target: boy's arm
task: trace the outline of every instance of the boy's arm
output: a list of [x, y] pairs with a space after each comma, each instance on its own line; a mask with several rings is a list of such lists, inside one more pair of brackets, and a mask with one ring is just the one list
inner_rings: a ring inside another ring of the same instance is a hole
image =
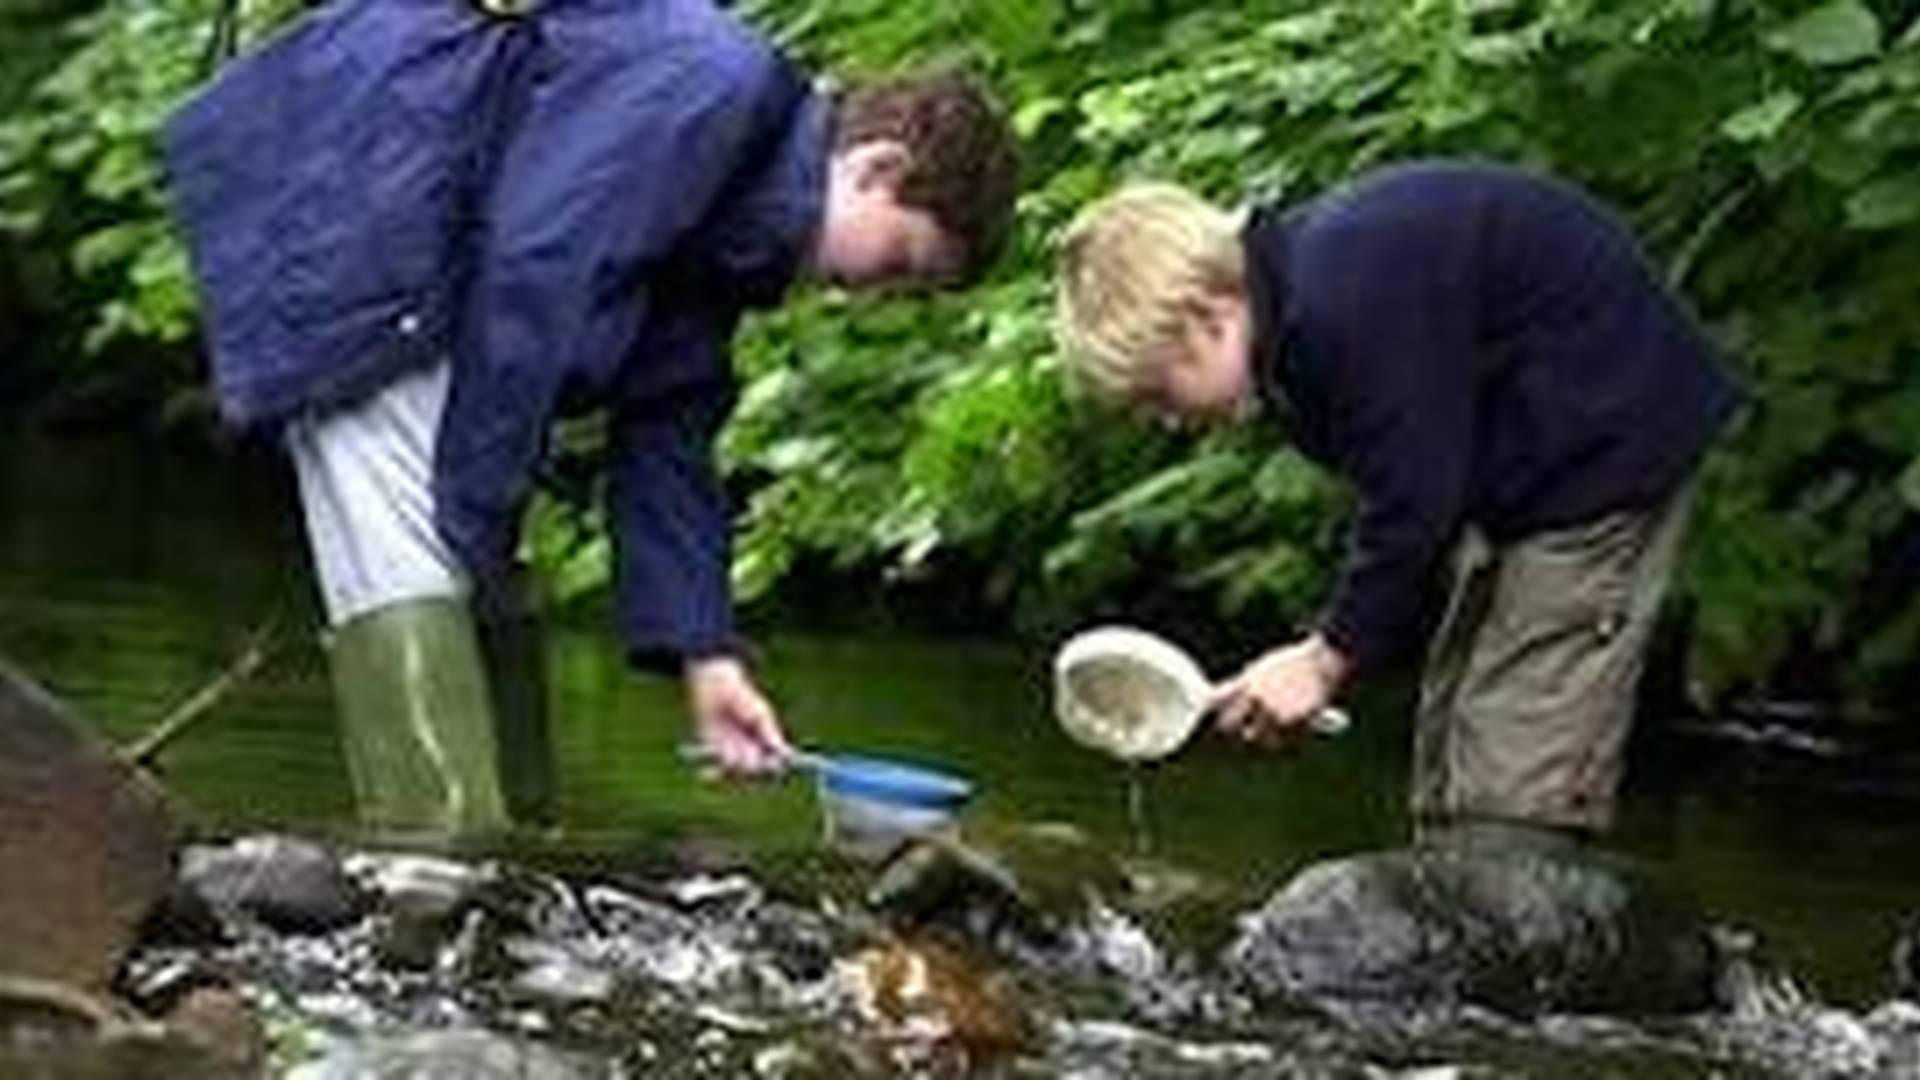
[[727, 497], [713, 462], [713, 443], [734, 402], [734, 386], [726, 353], [736, 315], [682, 299], [657, 312], [637, 346], [636, 362], [624, 368], [614, 416], [612, 481], [607, 492], [614, 530], [618, 626], [633, 664], [681, 674], [697, 738], [726, 771], [749, 774], [781, 769], [792, 754], [776, 712], [743, 665], [733, 623], [730, 586], [731, 522]]
[[466, 305], [453, 385], [436, 450], [436, 515], [441, 532], [468, 570], [483, 581], [507, 564], [515, 545], [519, 518], [565, 381], [605, 387], [651, 316], [646, 274], [706, 215], [765, 125], [783, 123], [796, 101], [792, 71], [744, 48], [667, 50], [640, 63], [609, 46], [554, 66], [532, 82], [527, 108], [502, 152]]
[[673, 671], [685, 660], [738, 653], [730, 593], [731, 515], [726, 494], [713, 464], [713, 443], [734, 402], [726, 345], [733, 321], [697, 312], [663, 312], [651, 322], [637, 349], [645, 355], [629, 370], [615, 416], [612, 471], [608, 510], [614, 530], [618, 625], [630, 658], [637, 666]]
[[1367, 669], [1400, 649], [1417, 623], [1435, 572], [1463, 517], [1473, 451], [1475, 378], [1473, 281], [1466, 251], [1407, 250], [1395, 236], [1351, 236], [1320, 287], [1331, 350], [1324, 373], [1336, 461], [1355, 487], [1359, 502], [1335, 594], [1318, 622], [1318, 632], [1354, 669]]

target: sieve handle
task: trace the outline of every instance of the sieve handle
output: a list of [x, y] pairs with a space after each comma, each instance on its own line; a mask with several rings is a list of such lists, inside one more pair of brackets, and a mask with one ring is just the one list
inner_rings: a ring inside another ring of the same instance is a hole
[[1308, 728], [1316, 734], [1329, 737], [1343, 735], [1351, 726], [1351, 716], [1342, 708], [1335, 706], [1330, 706], [1314, 714], [1308, 721]]
[[[809, 750], [795, 749], [785, 760], [785, 769], [815, 772], [823, 772], [829, 768], [829, 760], [825, 755]], [[717, 755], [705, 745], [697, 742], [681, 742], [676, 749], [676, 755], [681, 762], [690, 765], [714, 765], [718, 763]]]

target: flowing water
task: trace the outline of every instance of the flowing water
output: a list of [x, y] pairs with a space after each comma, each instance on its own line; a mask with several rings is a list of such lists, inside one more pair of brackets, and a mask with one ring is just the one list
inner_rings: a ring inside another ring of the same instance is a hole
[[[167, 780], [209, 831], [345, 832], [351, 815], [301, 539], [285, 482], [271, 462], [102, 441], [0, 433], [0, 650], [120, 740], [130, 740], [230, 662], [255, 626], [272, 617], [282, 642], [266, 666], [161, 757]], [[796, 738], [814, 746], [917, 758], [969, 774], [982, 788], [969, 820], [1071, 823], [1117, 854], [1142, 852], [1262, 894], [1309, 860], [1401, 842], [1408, 736], [1402, 703], [1388, 696], [1356, 702], [1353, 732], [1277, 759], [1206, 741], [1138, 776], [1065, 740], [1047, 707], [1049, 642], [916, 638], [881, 627], [862, 633], [758, 627], [765, 680]], [[1720, 1065], [1681, 1053], [1668, 1075], [1852, 1075], [1834, 1040], [1870, 1039], [1891, 986], [1888, 958], [1902, 915], [1920, 907], [1920, 801], [1894, 793], [1842, 798], [1826, 787], [1771, 782], [1738, 762], [1659, 770], [1657, 761], [1635, 778], [1618, 844], [1724, 922], [1754, 931], [1794, 981], [1766, 1017], [1731, 1018], [1694, 1042], [1733, 1047]], [[570, 616], [549, 629], [562, 828], [571, 846], [625, 852], [692, 838], [767, 857], [807, 850], [819, 842], [810, 791], [798, 783], [740, 789], [708, 784], [675, 757], [684, 723], [676, 684], [628, 672], [603, 619]], [[1623, 1075], [1636, 1069], [1612, 1047], [1659, 1045], [1659, 1037], [1576, 1020], [1513, 1031], [1482, 1017], [1473, 1024], [1405, 1037], [1426, 1048], [1362, 1076], [1476, 1076], [1475, 1070], [1418, 1072], [1421, 1062], [1479, 1061], [1495, 1075]], [[1129, 1075], [1127, 1063], [1160, 1046], [1168, 1075], [1349, 1075], [1232, 1043], [1165, 1051], [1166, 1035], [1086, 1017], [1066, 1019], [1036, 1075]], [[1880, 1056], [1859, 1075], [1914, 1075]], [[1318, 1037], [1310, 1029], [1288, 1035], [1302, 1048]]]

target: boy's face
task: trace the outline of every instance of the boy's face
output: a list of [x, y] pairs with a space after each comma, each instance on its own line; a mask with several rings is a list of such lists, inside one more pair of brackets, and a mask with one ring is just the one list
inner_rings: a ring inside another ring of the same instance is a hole
[[912, 161], [907, 148], [898, 142], [886, 140], [863, 143], [837, 151], [831, 160], [823, 221], [814, 246], [813, 273], [835, 285], [854, 289], [937, 284], [958, 275], [962, 260], [958, 245], [927, 211], [898, 202], [899, 187]]
[[1183, 320], [1183, 348], [1159, 366], [1154, 378], [1136, 394], [1137, 405], [1170, 422], [1224, 423], [1239, 419], [1250, 409], [1253, 399], [1250, 371], [1250, 315], [1243, 293], [1207, 291], [1189, 301]]

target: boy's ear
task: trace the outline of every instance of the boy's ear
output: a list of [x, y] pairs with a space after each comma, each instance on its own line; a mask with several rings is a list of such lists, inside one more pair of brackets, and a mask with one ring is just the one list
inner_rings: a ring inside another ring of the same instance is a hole
[[911, 168], [913, 157], [911, 150], [904, 143], [894, 139], [880, 138], [859, 143], [843, 151], [856, 189], [867, 190], [880, 185], [891, 190], [897, 190]]

